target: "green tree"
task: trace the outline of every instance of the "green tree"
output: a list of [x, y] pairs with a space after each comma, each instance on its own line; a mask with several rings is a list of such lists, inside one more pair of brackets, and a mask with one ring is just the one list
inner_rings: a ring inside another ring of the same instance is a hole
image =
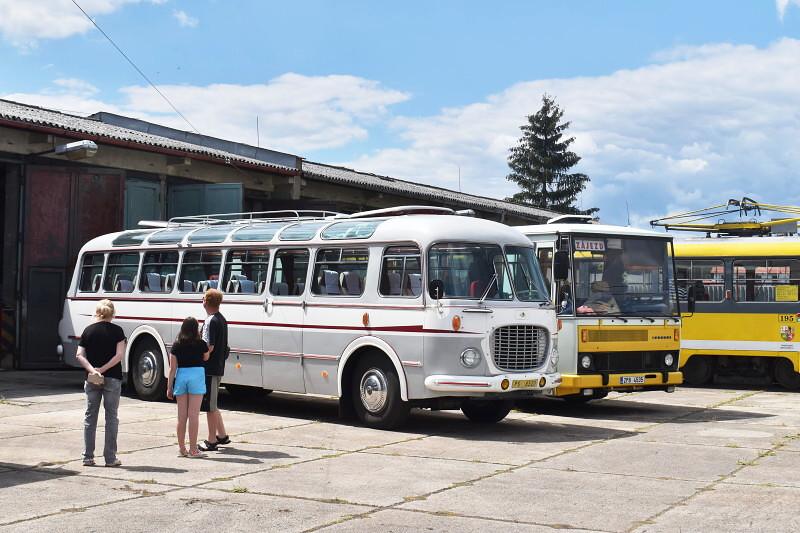
[[597, 207], [581, 211], [574, 205], [578, 195], [585, 187], [590, 178], [585, 174], [568, 172], [582, 159], [568, 148], [575, 141], [574, 137], [564, 138], [564, 134], [571, 123], [562, 121], [563, 111], [550, 96], [545, 94], [542, 99], [542, 107], [533, 115], [528, 115], [528, 123], [520, 127], [523, 133], [517, 145], [510, 149], [508, 160], [511, 173], [507, 175], [507, 179], [519, 185], [522, 190], [506, 200], [516, 203], [538, 207], [564, 213], [591, 214], [598, 212]]

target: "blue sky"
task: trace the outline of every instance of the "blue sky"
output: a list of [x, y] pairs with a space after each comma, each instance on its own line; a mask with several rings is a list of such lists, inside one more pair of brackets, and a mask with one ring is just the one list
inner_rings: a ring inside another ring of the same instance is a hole
[[[635, 225], [672, 210], [702, 206], [745, 193], [771, 201], [800, 201], [800, 194], [787, 185], [797, 180], [800, 86], [800, 0], [722, 1], [403, 2], [107, 0], [77, 0], [204, 133], [256, 144], [255, 116], [261, 123], [261, 144], [313, 159], [457, 189], [460, 167], [463, 191], [500, 197], [516, 192], [504, 178], [506, 152], [515, 142], [526, 115], [535, 112], [543, 92], [549, 92], [564, 107], [581, 161], [580, 169], [593, 179], [580, 201], [584, 207], [600, 206], [603, 221], [624, 223], [626, 199]], [[70, 0], [0, 1], [0, 97], [86, 114], [105, 109], [187, 129], [98, 32], [91, 27]]]

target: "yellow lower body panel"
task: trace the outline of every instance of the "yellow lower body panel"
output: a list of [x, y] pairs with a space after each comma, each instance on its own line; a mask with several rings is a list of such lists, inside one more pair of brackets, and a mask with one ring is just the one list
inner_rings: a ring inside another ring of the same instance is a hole
[[603, 377], [598, 374], [581, 375], [575, 374], [562, 374], [562, 384], [555, 390], [555, 396], [564, 396], [580, 394], [583, 389], [591, 388], [596, 391], [631, 390], [644, 390], [682, 384], [683, 377], [681, 372], [668, 372], [667, 381], [663, 381], [661, 372], [643, 372], [641, 373], [619, 373], [609, 374], [608, 385], [603, 385]]

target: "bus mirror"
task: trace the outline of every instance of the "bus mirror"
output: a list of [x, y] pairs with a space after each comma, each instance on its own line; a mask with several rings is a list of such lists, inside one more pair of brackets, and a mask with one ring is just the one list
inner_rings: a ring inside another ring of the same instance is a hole
[[565, 250], [560, 250], [555, 252], [554, 256], [553, 271], [553, 275], [556, 280], [564, 280], [568, 279], [569, 269], [569, 253]]
[[696, 301], [696, 294], [694, 286], [689, 286], [687, 290], [687, 312], [692, 315], [695, 311]]
[[431, 297], [435, 300], [440, 300], [444, 295], [444, 284], [440, 279], [434, 279], [429, 284], [429, 293]]

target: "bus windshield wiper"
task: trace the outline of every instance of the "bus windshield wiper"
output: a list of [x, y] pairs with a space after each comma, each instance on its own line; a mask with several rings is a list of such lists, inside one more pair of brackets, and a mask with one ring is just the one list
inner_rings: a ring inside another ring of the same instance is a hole
[[482, 305], [488, 294], [493, 284], [497, 281], [498, 277], [498, 275], [496, 271], [493, 276], [478, 303], [478, 305]]

